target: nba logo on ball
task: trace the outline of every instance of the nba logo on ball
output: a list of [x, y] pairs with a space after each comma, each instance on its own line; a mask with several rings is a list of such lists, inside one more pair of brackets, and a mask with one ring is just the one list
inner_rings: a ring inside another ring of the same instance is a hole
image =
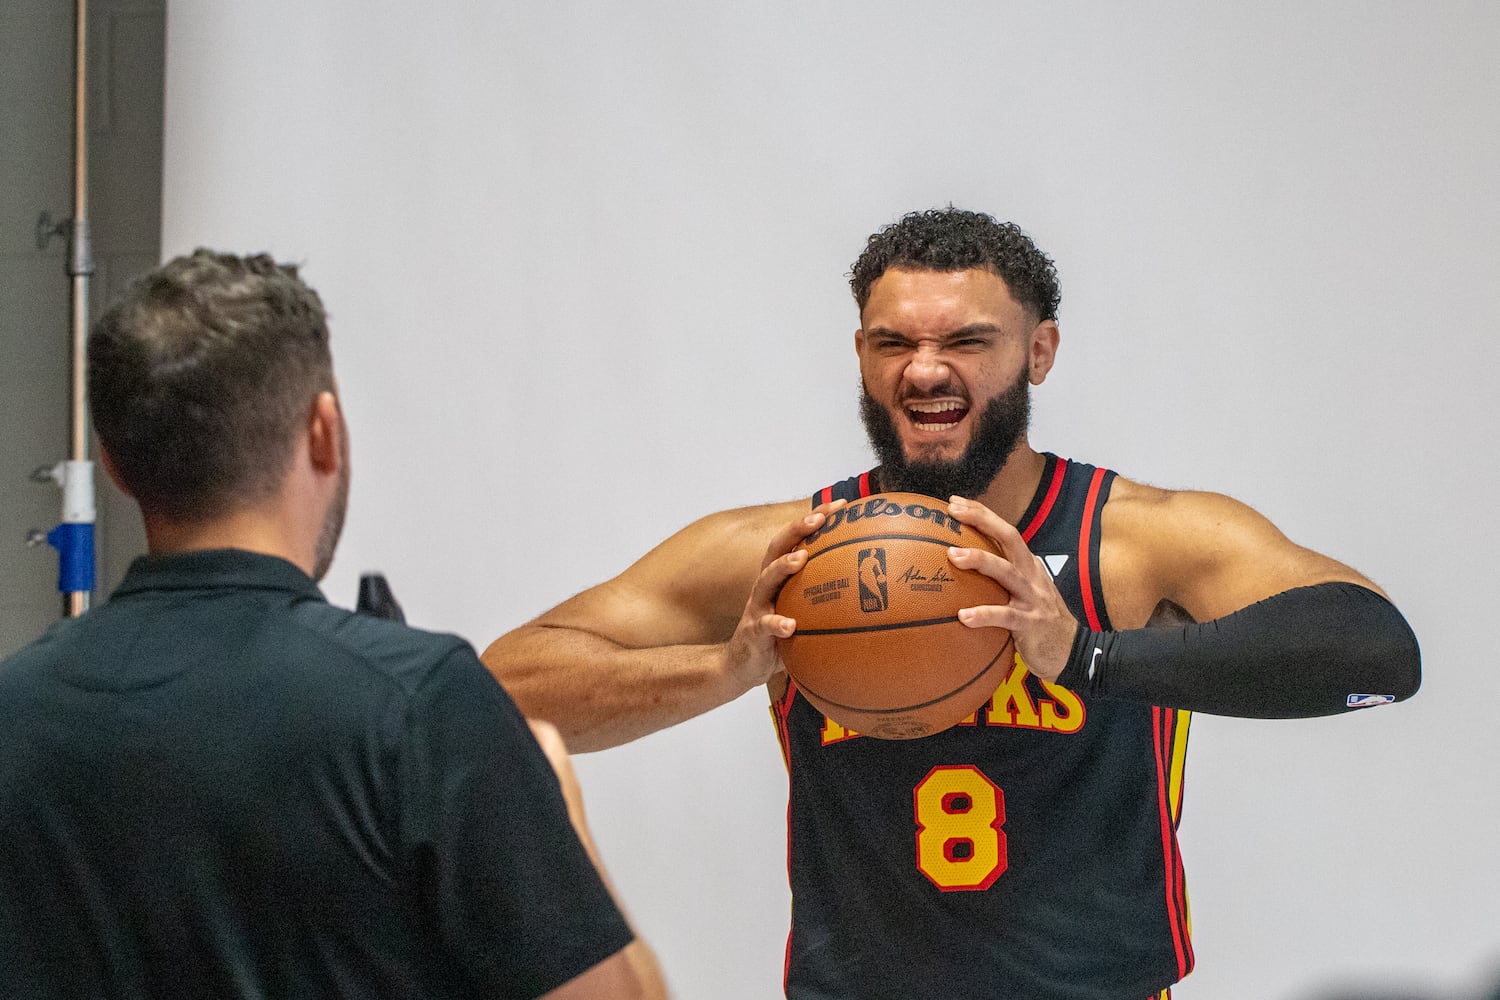
[[774, 601], [778, 614], [795, 619], [795, 631], [776, 645], [790, 680], [813, 707], [855, 734], [886, 739], [914, 739], [942, 731], [972, 716], [992, 695], [1015, 663], [1014, 646], [1004, 628], [970, 628], [956, 617], [960, 608], [1008, 604], [1009, 594], [992, 578], [951, 565], [946, 554], [953, 544], [999, 553], [993, 541], [942, 511], [940, 500], [918, 494], [890, 493], [866, 497], [836, 511], [801, 543], [806, 555], [801, 568], [787, 579]]
[[886, 577], [886, 552], [884, 548], [859, 549], [857, 558], [860, 604], [862, 612], [882, 612], [888, 607], [888, 595]]

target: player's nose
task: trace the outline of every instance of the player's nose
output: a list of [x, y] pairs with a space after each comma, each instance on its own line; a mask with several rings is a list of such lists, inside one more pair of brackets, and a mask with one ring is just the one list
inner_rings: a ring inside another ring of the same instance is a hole
[[907, 381], [917, 388], [924, 390], [930, 390], [948, 381], [951, 373], [946, 361], [940, 350], [933, 346], [921, 345], [913, 353], [904, 373]]

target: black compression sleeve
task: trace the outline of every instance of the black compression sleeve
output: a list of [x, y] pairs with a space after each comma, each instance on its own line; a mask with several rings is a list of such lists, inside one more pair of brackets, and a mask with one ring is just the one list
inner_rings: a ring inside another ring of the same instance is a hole
[[1293, 589], [1216, 620], [1180, 626], [1097, 633], [1080, 627], [1069, 661], [1057, 683], [1089, 694], [1222, 715], [1255, 718], [1296, 718], [1337, 714], [1354, 708], [1403, 700], [1416, 692], [1420, 682], [1420, 654], [1415, 636], [1400, 612], [1378, 593], [1356, 584], [1337, 582]]

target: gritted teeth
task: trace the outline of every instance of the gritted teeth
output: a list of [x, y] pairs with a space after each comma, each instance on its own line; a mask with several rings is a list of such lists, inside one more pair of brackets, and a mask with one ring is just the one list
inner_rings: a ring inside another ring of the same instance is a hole
[[906, 409], [909, 417], [918, 428], [939, 429], [958, 423], [969, 412], [965, 404], [954, 400], [924, 401], [908, 403]]

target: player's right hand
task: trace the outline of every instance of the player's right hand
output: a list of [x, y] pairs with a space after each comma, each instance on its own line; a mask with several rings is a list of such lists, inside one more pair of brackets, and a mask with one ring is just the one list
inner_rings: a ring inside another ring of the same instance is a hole
[[761, 569], [733, 635], [725, 646], [726, 668], [747, 689], [765, 683], [782, 668], [775, 640], [791, 636], [797, 627], [794, 619], [777, 614], [774, 607], [776, 598], [785, 582], [805, 564], [807, 553], [798, 547], [803, 540], [822, 526], [828, 515], [844, 506], [847, 501], [840, 499], [818, 506], [810, 513], [789, 524], [773, 537], [762, 560]]

